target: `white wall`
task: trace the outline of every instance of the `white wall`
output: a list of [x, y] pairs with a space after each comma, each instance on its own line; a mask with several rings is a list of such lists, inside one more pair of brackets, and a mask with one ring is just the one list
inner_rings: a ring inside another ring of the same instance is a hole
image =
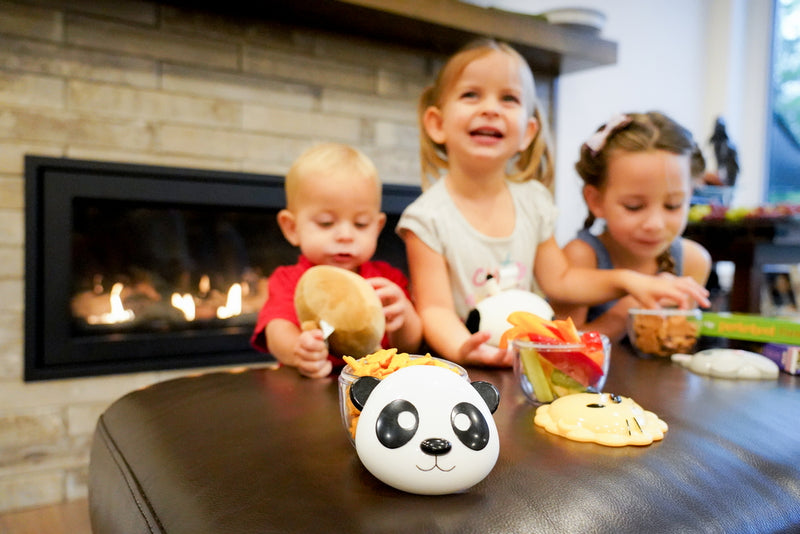
[[764, 195], [766, 168], [766, 144], [771, 54], [773, 2], [769, 0], [711, 0], [709, 4], [707, 56], [706, 86], [703, 112], [705, 124], [710, 128], [716, 116], [725, 116], [729, 135], [735, 142], [740, 155], [740, 177], [733, 201], [735, 205], [751, 206], [760, 203]]
[[479, 4], [534, 14], [553, 8], [578, 6], [599, 9], [607, 15], [601, 36], [618, 43], [617, 64], [564, 75], [559, 79], [557, 113], [556, 197], [561, 214], [555, 236], [562, 245], [581, 227], [586, 214], [580, 191], [581, 183], [574, 167], [580, 144], [612, 114], [621, 111], [661, 110], [691, 130], [706, 153], [709, 166], [716, 166], [708, 142], [716, 116], [723, 115], [728, 125], [728, 134], [739, 150], [741, 173], [733, 204], [752, 205], [760, 202], [764, 167], [765, 121], [772, 3], [768, 0], [521, 0], [474, 0]]
[[[616, 65], [566, 74], [559, 82], [556, 168], [558, 173], [556, 195], [561, 214], [557, 230], [557, 240], [563, 244], [580, 228], [587, 213], [581, 195], [582, 182], [573, 168], [583, 141], [612, 114], [622, 111], [661, 110], [700, 136], [706, 130], [701, 122], [703, 98], [705, 2], [694, 0], [645, 1], [625, 0], [595, 0], [593, 6], [607, 13], [607, 23], [601, 35], [618, 43], [618, 56]], [[589, 0], [583, 0], [580, 4], [590, 6]], [[580, 209], [572, 208], [576, 203]]]

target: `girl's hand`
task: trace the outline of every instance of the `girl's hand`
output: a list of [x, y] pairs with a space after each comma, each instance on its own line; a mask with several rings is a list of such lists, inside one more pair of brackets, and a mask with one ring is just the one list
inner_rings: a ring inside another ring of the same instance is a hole
[[655, 277], [638, 273], [633, 273], [626, 290], [646, 308], [658, 308], [662, 304], [677, 305], [683, 309], [690, 308], [696, 304], [704, 308], [710, 307], [708, 290], [691, 277], [686, 276], [680, 277], [667, 273], [661, 273]]
[[502, 349], [485, 344], [492, 335], [488, 332], [478, 332], [473, 334], [463, 343], [459, 349], [459, 356], [458, 360], [466, 364], [497, 367], [510, 367], [512, 364], [512, 351], [509, 349]]
[[321, 329], [312, 329], [301, 332], [294, 347], [294, 354], [298, 370], [301, 374], [310, 378], [320, 378], [328, 376], [332, 370], [332, 364], [328, 359], [328, 348], [325, 342], [323, 333]]
[[387, 334], [398, 330], [404, 325], [406, 312], [408, 308], [411, 304], [402, 289], [395, 283], [383, 277], [368, 278], [368, 281], [375, 290], [382, 304], [386, 323], [386, 328]]
[[615, 304], [601, 315], [589, 323], [585, 323], [581, 325], [576, 324], [577, 330], [588, 331], [595, 331], [607, 335], [612, 342], [617, 342], [624, 338], [627, 334], [629, 310], [632, 308], [639, 308], [643, 306], [631, 295], [627, 295], [617, 300]]

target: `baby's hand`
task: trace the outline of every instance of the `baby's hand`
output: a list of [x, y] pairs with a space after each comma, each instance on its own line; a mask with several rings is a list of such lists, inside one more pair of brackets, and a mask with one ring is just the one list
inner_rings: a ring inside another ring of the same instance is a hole
[[681, 308], [690, 308], [696, 304], [705, 308], [710, 306], [708, 290], [691, 277], [680, 277], [667, 273], [661, 273], [656, 276], [640, 275], [634, 278], [628, 292], [634, 297], [646, 308], [655, 308], [664, 303], [676, 304]]
[[328, 376], [332, 370], [332, 364], [328, 359], [328, 348], [325, 342], [323, 333], [321, 329], [309, 329], [301, 332], [295, 345], [294, 352], [298, 370], [301, 374], [310, 378], [319, 378]]
[[399, 330], [404, 325], [406, 311], [411, 304], [402, 289], [395, 283], [383, 277], [368, 278], [368, 281], [375, 290], [382, 304], [386, 323], [386, 332], [392, 332]]
[[510, 349], [502, 349], [486, 344], [492, 335], [488, 332], [481, 331], [473, 334], [463, 343], [459, 349], [459, 361], [469, 364], [476, 365], [496, 367], [510, 367], [512, 364], [512, 353]]

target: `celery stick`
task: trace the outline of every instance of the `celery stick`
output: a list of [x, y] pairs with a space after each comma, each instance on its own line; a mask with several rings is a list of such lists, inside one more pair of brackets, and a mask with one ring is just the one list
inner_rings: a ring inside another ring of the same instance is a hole
[[534, 395], [539, 402], [548, 403], [554, 401], [554, 395], [547, 380], [536, 350], [531, 348], [520, 348], [520, 356], [524, 371], [533, 389]]

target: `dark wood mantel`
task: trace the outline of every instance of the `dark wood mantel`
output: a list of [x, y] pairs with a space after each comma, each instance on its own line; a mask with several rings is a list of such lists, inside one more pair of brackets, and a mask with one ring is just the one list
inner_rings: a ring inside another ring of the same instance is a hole
[[477, 36], [490, 36], [510, 43], [526, 57], [534, 71], [547, 73], [554, 76], [567, 72], [616, 63], [617, 43], [601, 39], [590, 31], [550, 24], [542, 17], [515, 13], [472, 5], [456, 0], [292, 0], [280, 2], [264, 2], [204, 0], [189, 3], [184, 0], [173, 0], [173, 3], [244, 15], [353, 35], [449, 54]]

